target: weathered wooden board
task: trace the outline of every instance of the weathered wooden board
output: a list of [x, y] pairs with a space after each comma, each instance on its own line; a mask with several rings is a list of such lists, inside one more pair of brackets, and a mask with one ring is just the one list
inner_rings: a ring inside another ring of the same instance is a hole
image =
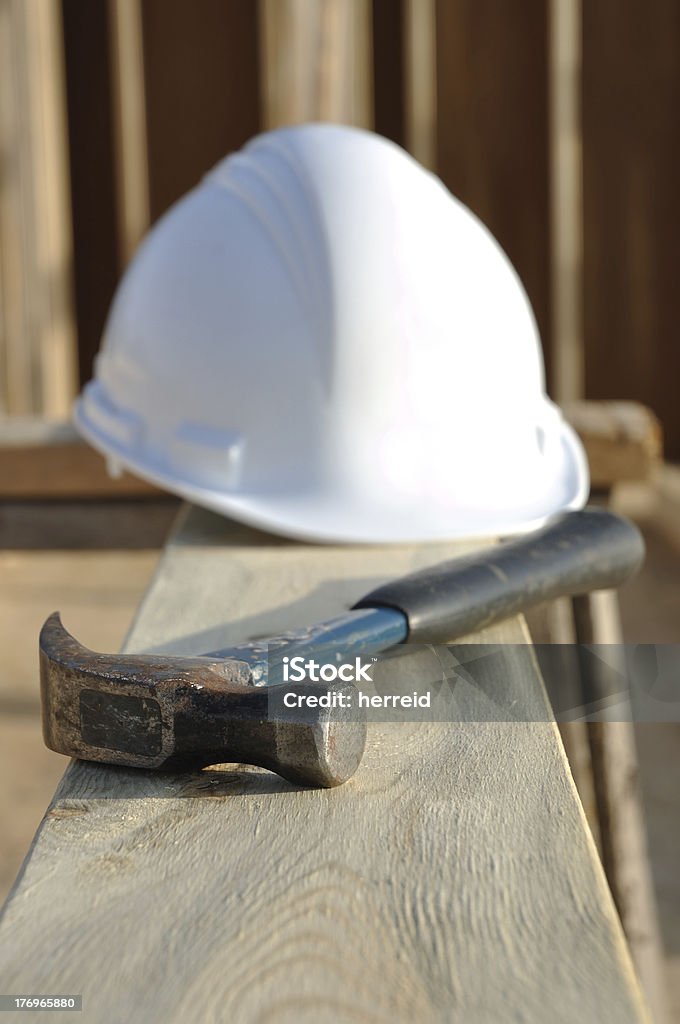
[[109, 0], [108, 6], [112, 89], [117, 202], [119, 263], [121, 270], [127, 265], [150, 225], [149, 178], [144, 70], [142, 12], [141, 0]]
[[0, 267], [0, 411], [12, 415], [40, 413], [52, 416], [66, 416], [76, 387], [76, 347], [71, 286], [73, 242], [70, 218], [70, 184], [62, 43], [62, 4], [28, 0], [1, 0], [0, 5]]
[[592, 489], [606, 490], [623, 481], [650, 479], [659, 468], [663, 457], [663, 441], [660, 421], [651, 410], [636, 402], [577, 401], [564, 404], [563, 409], [565, 416], [580, 436], [588, 459]]
[[[646, 1019], [616, 914], [565, 761], [520, 620], [487, 632], [484, 639], [518, 645], [489, 664], [477, 687], [460, 693], [461, 724], [372, 725], [364, 763], [353, 780], [335, 791], [302, 791], [263, 771], [235, 765], [188, 775], [160, 775], [74, 762], [57, 791], [6, 907], [0, 930], [3, 991], [82, 992], [86, 1018], [112, 1022], [304, 1021], [589, 1022], [620, 1024]], [[128, 649], [195, 651], [327, 616], [346, 606], [372, 583], [451, 553], [453, 545], [388, 548], [324, 548], [291, 543], [228, 524], [206, 512], [192, 511], [163, 561], [126, 644]]]
[[122, 496], [160, 496], [164, 493], [145, 481], [126, 472], [115, 478], [108, 473], [105, 458], [84, 442], [72, 424], [66, 420], [47, 420], [36, 417], [10, 417], [0, 422], [0, 499], [91, 497]]
[[267, 130], [288, 124], [313, 121], [331, 121], [370, 127], [372, 116], [370, 73], [370, 4], [364, 0], [275, 0], [259, 0], [260, 45], [259, 49], [263, 123]]

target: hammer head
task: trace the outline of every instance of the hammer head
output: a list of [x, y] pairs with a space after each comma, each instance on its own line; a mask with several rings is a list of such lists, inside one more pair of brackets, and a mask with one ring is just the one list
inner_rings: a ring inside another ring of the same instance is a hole
[[[330, 787], [342, 784], [354, 774], [362, 758], [367, 725], [357, 717], [355, 688], [352, 683], [306, 684], [265, 687], [253, 685], [252, 664], [236, 659], [150, 655], [107, 655], [88, 650], [66, 631], [57, 612], [48, 619], [40, 633], [40, 668], [44, 741], [49, 748], [66, 755], [95, 761], [143, 768], [181, 770], [228, 762], [260, 765], [299, 785]], [[282, 692], [329, 697], [296, 715], [286, 709]]]

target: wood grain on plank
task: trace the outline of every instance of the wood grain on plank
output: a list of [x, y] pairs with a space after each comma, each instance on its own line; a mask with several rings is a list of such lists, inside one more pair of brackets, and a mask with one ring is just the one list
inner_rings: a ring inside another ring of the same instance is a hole
[[[517, 620], [485, 632], [484, 640], [515, 645], [498, 658], [484, 659], [476, 684], [460, 691], [460, 724], [371, 725], [365, 760], [354, 779], [335, 791], [299, 790], [267, 772], [232, 765], [189, 775], [161, 775], [80, 763], [72, 763], [52, 802], [4, 914], [0, 971], [7, 991], [83, 991], [84, 1006], [98, 1018], [114, 1021], [424, 1021], [625, 1022], [645, 1019], [622, 933], [571, 780], [522, 624]], [[170, 547], [126, 643], [127, 650], [198, 651], [247, 636], [288, 628], [338, 612], [376, 581], [449, 556], [456, 545], [351, 548], [306, 546], [259, 534], [194, 509]]]

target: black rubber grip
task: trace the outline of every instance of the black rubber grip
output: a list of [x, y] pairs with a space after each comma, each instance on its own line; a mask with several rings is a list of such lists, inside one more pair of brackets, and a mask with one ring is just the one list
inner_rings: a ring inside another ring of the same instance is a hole
[[446, 643], [557, 596], [582, 594], [594, 590], [615, 588], [636, 571], [644, 557], [644, 543], [638, 529], [630, 522], [604, 509], [593, 507], [582, 511], [567, 513], [536, 532], [482, 551], [446, 562], [380, 586], [356, 604], [354, 608], [387, 607], [401, 611], [408, 619], [409, 642]]

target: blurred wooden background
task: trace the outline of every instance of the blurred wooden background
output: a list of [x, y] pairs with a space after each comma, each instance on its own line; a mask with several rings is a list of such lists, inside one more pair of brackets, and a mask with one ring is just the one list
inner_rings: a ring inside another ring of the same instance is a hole
[[680, 458], [679, 347], [680, 291], [675, 284], [680, 216], [680, 137], [675, 126], [680, 100], [680, 4], [675, 0], [622, 4], [606, 0], [374, 0], [0, 0], [0, 413], [66, 415], [77, 386], [89, 377], [108, 306], [120, 273], [145, 229], [216, 161], [263, 128], [306, 119], [338, 120], [372, 127], [410, 149], [483, 219], [509, 254], [531, 296], [543, 339], [550, 391], [559, 401], [581, 397], [638, 399], [661, 417], [669, 458]]

